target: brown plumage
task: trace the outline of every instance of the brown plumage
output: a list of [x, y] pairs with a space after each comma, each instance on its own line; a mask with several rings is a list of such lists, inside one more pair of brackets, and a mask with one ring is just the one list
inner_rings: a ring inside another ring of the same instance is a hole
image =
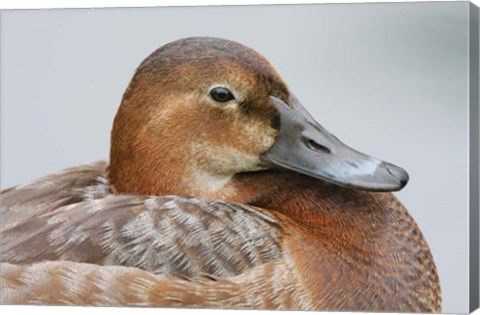
[[[404, 207], [388, 192], [370, 192], [342, 187], [295, 171], [295, 162], [286, 169], [273, 168], [261, 159], [280, 138], [285, 121], [268, 97], [275, 96], [293, 108], [294, 99], [282, 79], [264, 58], [252, 50], [234, 42], [209, 38], [191, 38], [168, 44], [151, 55], [140, 65], [125, 95], [114, 122], [110, 162], [76, 167], [2, 192], [2, 304], [146, 305], [150, 306], [322, 310], [437, 312], [441, 310], [440, 288], [435, 266], [429, 249], [419, 229]], [[223, 104], [215, 103], [207, 97], [212, 86], [229, 86], [236, 100]]]

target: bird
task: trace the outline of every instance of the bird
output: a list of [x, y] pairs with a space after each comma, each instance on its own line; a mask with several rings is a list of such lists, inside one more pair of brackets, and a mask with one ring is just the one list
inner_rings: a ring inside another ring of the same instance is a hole
[[1, 192], [1, 250], [1, 304], [91, 305], [344, 311], [441, 312], [441, 289], [435, 263], [428, 245], [414, 220], [392, 192], [403, 189], [410, 177], [403, 168], [359, 152], [347, 146], [318, 123], [306, 109], [266, 58], [255, 50], [237, 42], [215, 37], [188, 37], [165, 44], [148, 56], [137, 68], [124, 94], [112, 126], [109, 162], [100, 161], [63, 170]]

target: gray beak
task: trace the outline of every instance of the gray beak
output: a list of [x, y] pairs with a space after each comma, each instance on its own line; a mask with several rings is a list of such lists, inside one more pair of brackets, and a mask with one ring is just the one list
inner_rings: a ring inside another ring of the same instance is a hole
[[273, 146], [261, 156], [263, 164], [274, 167], [286, 169], [324, 180], [341, 186], [370, 191], [396, 191], [401, 189], [407, 184], [409, 177], [405, 170], [397, 166], [366, 155], [350, 148], [344, 144], [315, 121], [294, 96], [291, 108], [285, 102], [274, 96], [269, 96], [280, 113], [280, 127], [279, 134]]

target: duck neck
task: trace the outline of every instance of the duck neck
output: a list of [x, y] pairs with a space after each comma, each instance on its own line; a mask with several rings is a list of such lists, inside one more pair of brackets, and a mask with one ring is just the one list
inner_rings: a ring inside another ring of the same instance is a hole
[[329, 209], [328, 206], [329, 195], [328, 191], [335, 187], [325, 182], [292, 172], [271, 170], [261, 172], [240, 174], [235, 177], [232, 185], [236, 193], [232, 200], [263, 208], [273, 210], [303, 223], [313, 223], [322, 212], [332, 212], [335, 208]]
[[394, 218], [398, 215], [402, 216], [405, 210], [391, 193], [375, 193], [344, 188], [319, 180], [291, 172], [267, 171], [252, 175], [241, 175], [236, 178], [235, 189], [236, 193], [235, 200], [244, 203], [278, 212], [304, 225], [316, 228], [327, 225], [332, 227], [340, 225], [344, 227], [351, 226], [352, 230], [359, 227], [367, 229], [376, 227], [370, 223], [375, 222], [382, 224], [394, 224]]

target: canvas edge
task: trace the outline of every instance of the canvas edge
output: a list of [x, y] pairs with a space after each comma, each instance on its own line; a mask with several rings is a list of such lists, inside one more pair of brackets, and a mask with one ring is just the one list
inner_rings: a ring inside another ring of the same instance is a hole
[[469, 272], [469, 311], [472, 312], [479, 307], [479, 246], [480, 242], [479, 225], [479, 136], [480, 131], [479, 126], [479, 8], [471, 2], [469, 8], [469, 108], [469, 117], [470, 133], [469, 138], [470, 146], [469, 163], [470, 170], [469, 189], [470, 209], [469, 214], [470, 236], [470, 253], [469, 257], [470, 261]]

